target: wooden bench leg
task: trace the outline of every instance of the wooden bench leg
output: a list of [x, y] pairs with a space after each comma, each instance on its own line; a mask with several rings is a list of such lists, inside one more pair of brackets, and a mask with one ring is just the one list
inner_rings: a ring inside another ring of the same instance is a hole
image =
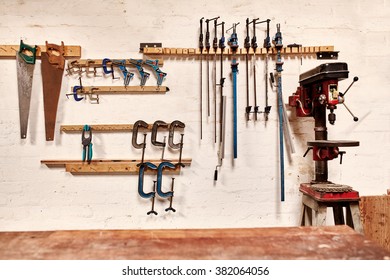
[[305, 212], [306, 208], [304, 204], [302, 204], [301, 211], [300, 222], [300, 226], [305, 226]]
[[326, 205], [319, 205], [319, 206], [316, 212], [315, 213], [315, 226], [324, 226], [326, 225], [326, 221], [327, 207]]
[[313, 222], [312, 221], [312, 209], [309, 207], [303, 204], [302, 209], [303, 207], [302, 219], [301, 226], [312, 226]]
[[347, 225], [351, 227], [357, 232], [362, 234], [364, 233], [360, 218], [360, 214], [359, 203], [357, 202], [351, 202], [346, 208], [346, 217]]
[[335, 225], [341, 225], [345, 224], [344, 218], [343, 207], [339, 205], [335, 206], [333, 206], [333, 213]]

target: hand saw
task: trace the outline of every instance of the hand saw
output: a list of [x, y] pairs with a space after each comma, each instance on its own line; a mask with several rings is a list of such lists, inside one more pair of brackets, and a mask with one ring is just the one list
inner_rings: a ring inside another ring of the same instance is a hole
[[33, 74], [35, 66], [37, 46], [36, 45], [33, 47], [23, 43], [21, 39], [19, 51], [16, 53], [17, 69], [18, 87], [19, 107], [20, 125], [21, 139], [25, 139], [27, 134], [27, 130], [29, 114], [31, 97], [32, 88]]
[[41, 57], [41, 67], [43, 87], [44, 112], [45, 118], [46, 141], [54, 141], [54, 132], [56, 120], [56, 116], [62, 80], [64, 69], [65, 62], [64, 53], [64, 44], [62, 41], [60, 46], [53, 44], [48, 44], [46, 40], [46, 52], [42, 52]]

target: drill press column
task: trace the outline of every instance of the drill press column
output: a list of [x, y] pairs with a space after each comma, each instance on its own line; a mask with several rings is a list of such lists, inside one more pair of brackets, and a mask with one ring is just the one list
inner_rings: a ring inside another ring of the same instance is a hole
[[[327, 140], [327, 135], [326, 118], [325, 116], [326, 110], [325, 106], [318, 106], [314, 112], [315, 126], [314, 130], [315, 132], [315, 140]], [[328, 163], [327, 159], [322, 161], [315, 161], [315, 177], [314, 181], [317, 182], [327, 182], [328, 178]]]

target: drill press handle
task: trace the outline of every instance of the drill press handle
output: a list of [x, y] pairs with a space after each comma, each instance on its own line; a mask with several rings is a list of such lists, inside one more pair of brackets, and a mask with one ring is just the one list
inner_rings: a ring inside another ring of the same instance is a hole
[[358, 117], [355, 116], [352, 112], [347, 106], [344, 101], [344, 98], [346, 94], [355, 82], [357, 82], [359, 79], [356, 75], [353, 79], [352, 83], [349, 86], [344, 93], [339, 92], [339, 95], [343, 101], [342, 103], [347, 110], [351, 115], [352, 116], [354, 121], [356, 122], [358, 121]]

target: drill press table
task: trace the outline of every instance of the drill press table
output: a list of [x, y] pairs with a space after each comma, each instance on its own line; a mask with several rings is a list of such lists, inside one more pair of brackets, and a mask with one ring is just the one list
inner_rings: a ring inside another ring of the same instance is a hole
[[390, 259], [390, 253], [368, 240], [347, 226], [326, 226], [322, 227], [290, 227], [268, 228], [216, 229], [153, 230], [92, 230], [70, 231], [20, 232], [0, 232], [0, 259], [46, 259], [84, 260], [89, 259], [138, 260], [193, 260], [242, 259], [246, 260], [255, 259], [269, 259], [273, 260], [292, 259]]

